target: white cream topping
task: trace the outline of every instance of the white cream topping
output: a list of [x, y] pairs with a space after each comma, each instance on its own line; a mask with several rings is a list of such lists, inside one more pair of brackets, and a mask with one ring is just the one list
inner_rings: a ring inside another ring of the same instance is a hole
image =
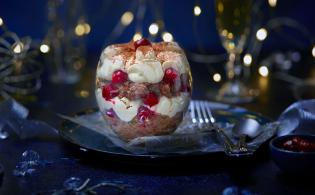
[[112, 103], [109, 101], [107, 101], [103, 98], [102, 93], [102, 89], [100, 88], [99, 87], [96, 91], [96, 97], [97, 103], [101, 111], [104, 112], [106, 110], [111, 108], [112, 107]]
[[112, 59], [104, 58], [102, 63], [97, 71], [97, 77], [102, 78], [107, 80], [111, 80], [112, 79], [112, 75], [114, 71], [121, 69], [124, 67], [124, 63], [122, 59], [118, 58]]
[[115, 45], [111, 45], [109, 46], [108, 46], [104, 49], [103, 54], [106, 56], [111, 56], [111, 57], [117, 54], [118, 52], [117, 48], [116, 50], [114, 46]]
[[187, 67], [188, 69], [189, 65], [188, 61], [184, 55], [180, 54], [179, 54], [172, 52], [175, 57], [173, 57], [170, 59], [164, 62], [163, 61], [162, 67], [164, 72], [167, 68], [173, 68], [181, 74], [188, 72]]
[[125, 98], [120, 98], [116, 97], [111, 101], [115, 102], [111, 105], [113, 105], [113, 109], [119, 118], [123, 121], [128, 122], [132, 120], [137, 114], [138, 109], [140, 106], [141, 102], [140, 100], [132, 101], [124, 97]]
[[156, 59], [156, 56], [154, 51], [152, 47], [150, 50], [149, 50], [144, 54], [141, 49], [137, 49], [136, 52], [136, 60], [139, 61], [147, 59]]
[[187, 106], [189, 101], [189, 94], [187, 93], [181, 93], [181, 95], [176, 97], [170, 98], [163, 96], [160, 97], [159, 102], [156, 106], [152, 107], [152, 110], [162, 115], [166, 115], [170, 117], [172, 117], [176, 115], [176, 113], [177, 113], [184, 110]]
[[149, 60], [145, 59], [145, 60], [138, 61], [127, 69], [128, 76], [130, 80], [136, 83], [141, 83], [145, 82], [152, 83], [157, 83], [161, 81], [163, 79], [164, 73], [160, 62], [156, 60]]

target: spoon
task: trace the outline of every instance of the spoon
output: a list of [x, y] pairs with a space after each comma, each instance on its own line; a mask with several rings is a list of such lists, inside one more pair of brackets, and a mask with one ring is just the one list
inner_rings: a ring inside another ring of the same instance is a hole
[[260, 125], [257, 120], [250, 118], [243, 118], [233, 127], [232, 132], [233, 136], [237, 138], [239, 138], [239, 144], [238, 142], [239, 150], [243, 152], [248, 152], [248, 150], [246, 142], [246, 137], [250, 137], [252, 139], [258, 136], [261, 132], [259, 131], [260, 127]]

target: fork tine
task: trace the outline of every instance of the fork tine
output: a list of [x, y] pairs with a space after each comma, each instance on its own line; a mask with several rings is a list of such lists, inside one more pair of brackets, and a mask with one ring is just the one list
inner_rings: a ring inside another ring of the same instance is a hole
[[200, 102], [202, 113], [204, 117], [203, 116], [205, 123], [209, 123], [209, 120], [207, 114], [205, 106], [206, 108], [206, 102], [204, 101], [200, 101]]
[[209, 103], [206, 103], [205, 108], [209, 116], [210, 120], [210, 121], [212, 124], [215, 123], [215, 120], [212, 114]]
[[196, 105], [195, 103], [196, 107], [197, 115], [200, 123], [202, 123], [200, 124], [204, 123], [203, 114], [202, 116], [201, 110], [201, 106], [199, 101], [196, 101]]
[[196, 123], [197, 121], [195, 114], [195, 101], [191, 101], [189, 106], [190, 110], [190, 115], [193, 123]]

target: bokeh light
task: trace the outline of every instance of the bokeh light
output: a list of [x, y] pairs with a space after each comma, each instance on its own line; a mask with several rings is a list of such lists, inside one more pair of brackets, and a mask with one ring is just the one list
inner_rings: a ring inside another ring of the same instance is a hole
[[173, 37], [171, 33], [167, 32], [164, 32], [162, 35], [162, 37], [163, 41], [168, 42], [169, 42], [173, 41]]
[[268, 34], [267, 30], [265, 28], [261, 28], [257, 31], [256, 36], [256, 38], [260, 41], [261, 41], [265, 40]]
[[215, 73], [213, 76], [213, 80], [216, 82], [220, 82], [221, 80], [221, 75], [219, 73]]
[[252, 55], [250, 54], [245, 54], [243, 58], [244, 65], [246, 66], [250, 66], [252, 62]]
[[201, 10], [200, 6], [196, 5], [195, 7], [194, 5], [194, 14], [195, 16], [199, 16], [201, 14], [202, 10]]
[[121, 17], [121, 23], [125, 26], [129, 25], [132, 21], [133, 21], [134, 17], [133, 13], [129, 11], [125, 12]]
[[152, 35], [156, 35], [158, 33], [159, 29], [159, 27], [157, 23], [152, 23], [149, 27], [149, 33]]
[[138, 33], [135, 33], [133, 37], [133, 41], [136, 41], [142, 38], [142, 34], [140, 32], [136, 32]]
[[42, 44], [40, 47], [40, 51], [43, 53], [48, 53], [50, 49], [49, 45], [45, 44]]
[[272, 7], [276, 7], [277, 3], [277, 0], [268, 0], [268, 4]]
[[269, 71], [268, 67], [264, 66], [261, 66], [258, 71], [261, 76], [266, 77], [269, 75]]

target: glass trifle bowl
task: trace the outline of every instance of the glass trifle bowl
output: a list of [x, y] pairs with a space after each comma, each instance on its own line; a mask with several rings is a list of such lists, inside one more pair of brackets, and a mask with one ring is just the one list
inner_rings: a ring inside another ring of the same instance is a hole
[[116, 44], [108, 46], [103, 50], [98, 64], [96, 76], [96, 97], [99, 108], [104, 118], [118, 137], [125, 141], [129, 141], [135, 138], [146, 136], [153, 136], [169, 134], [173, 133], [181, 122], [187, 110], [191, 96], [192, 80], [189, 64], [183, 50], [174, 42], [166, 42], [152, 43], [146, 39], [140, 39], [140, 40], [122, 44]]

